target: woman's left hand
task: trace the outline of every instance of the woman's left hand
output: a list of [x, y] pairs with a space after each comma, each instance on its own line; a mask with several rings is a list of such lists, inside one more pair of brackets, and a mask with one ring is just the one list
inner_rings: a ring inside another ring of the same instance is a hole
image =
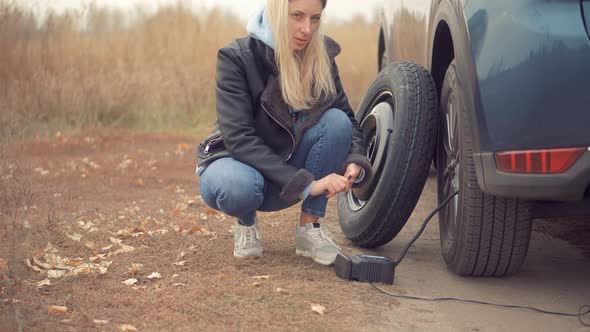
[[344, 176], [348, 179], [348, 187], [346, 191], [350, 190], [354, 182], [360, 174], [361, 172], [361, 167], [354, 163], [352, 163], [347, 166]]

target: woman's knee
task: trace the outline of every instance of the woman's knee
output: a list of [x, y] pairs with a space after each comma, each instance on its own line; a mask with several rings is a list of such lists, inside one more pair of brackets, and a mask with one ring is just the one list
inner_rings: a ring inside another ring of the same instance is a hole
[[352, 123], [350, 119], [347, 114], [343, 111], [336, 108], [332, 108], [325, 112], [320, 120], [325, 126], [328, 135], [336, 137], [340, 139], [347, 139], [352, 137]]
[[207, 167], [201, 176], [200, 181], [200, 190], [201, 196], [207, 205], [213, 208], [233, 216], [239, 216], [242, 214], [256, 210], [263, 200], [264, 179], [260, 173], [251, 167], [236, 161], [230, 158], [225, 158], [216, 161]]

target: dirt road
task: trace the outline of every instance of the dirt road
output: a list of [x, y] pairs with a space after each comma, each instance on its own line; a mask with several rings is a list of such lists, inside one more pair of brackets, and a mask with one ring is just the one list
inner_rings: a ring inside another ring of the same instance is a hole
[[[16, 158], [4, 162], [1, 176], [5, 195], [0, 250], [0, 331], [22, 330], [173, 331], [222, 330], [390, 331], [394, 329], [405, 331], [590, 331], [573, 318], [547, 316], [522, 310], [509, 310], [478, 305], [447, 302], [437, 303], [395, 299], [379, 293], [367, 284], [346, 282], [337, 278], [331, 269], [294, 255], [294, 231], [298, 207], [275, 213], [264, 213], [259, 216], [266, 257], [256, 260], [237, 260], [233, 258], [232, 219], [207, 208], [198, 196], [198, 181], [194, 174], [193, 147], [199, 138], [122, 132], [88, 132], [76, 136], [58, 135], [52, 139], [31, 141], [11, 147]], [[436, 219], [397, 269], [395, 285], [381, 287], [388, 292], [425, 297], [454, 297], [539, 307], [543, 309], [572, 312], [585, 303], [590, 304], [589, 222], [569, 221], [557, 227], [546, 222], [537, 225], [528, 256], [522, 272], [514, 277], [502, 279], [471, 279], [458, 277], [447, 271], [440, 254]], [[435, 183], [430, 178], [412, 218], [399, 237], [379, 250], [364, 252], [395, 257], [435, 205]], [[325, 222], [346, 254], [361, 253], [340, 233], [334, 201], [330, 201]]]

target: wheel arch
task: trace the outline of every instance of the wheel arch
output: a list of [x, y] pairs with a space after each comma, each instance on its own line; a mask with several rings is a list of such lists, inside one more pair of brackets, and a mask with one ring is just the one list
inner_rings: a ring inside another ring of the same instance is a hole
[[[457, 78], [464, 93], [464, 106], [468, 111], [469, 120], [473, 131], [473, 152], [478, 155], [481, 151], [481, 137], [487, 133], [485, 122], [483, 118], [476, 65], [471, 43], [468, 22], [464, 8], [454, 1], [442, 0], [438, 6], [430, 24], [431, 30], [430, 34], [429, 47], [428, 67], [432, 74], [436, 84], [440, 98], [443, 80], [449, 65], [453, 58], [457, 60]], [[483, 167], [476, 167], [476, 173], [480, 187], [484, 190]], [[477, 157], [475, 163], [481, 165], [481, 161]]]

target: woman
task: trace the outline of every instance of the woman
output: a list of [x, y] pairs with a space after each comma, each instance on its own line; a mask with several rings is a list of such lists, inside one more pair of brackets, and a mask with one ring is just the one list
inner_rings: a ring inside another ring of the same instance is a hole
[[276, 211], [289, 207], [302, 200], [301, 214], [296, 233], [296, 252], [324, 265], [333, 264], [339, 249], [317, 220], [325, 216], [327, 200], [336, 194], [350, 190], [352, 186], [362, 185], [371, 173], [371, 167], [366, 155], [366, 145], [341, 84], [334, 58], [341, 51], [337, 43], [318, 32], [322, 12], [328, 0], [268, 0], [266, 6], [247, 25], [248, 37], [238, 39], [219, 50], [217, 64], [217, 122], [213, 132], [200, 146], [197, 154], [201, 196], [207, 205], [237, 218], [234, 230], [234, 257], [262, 257], [261, 235], [256, 225], [256, 211]]

